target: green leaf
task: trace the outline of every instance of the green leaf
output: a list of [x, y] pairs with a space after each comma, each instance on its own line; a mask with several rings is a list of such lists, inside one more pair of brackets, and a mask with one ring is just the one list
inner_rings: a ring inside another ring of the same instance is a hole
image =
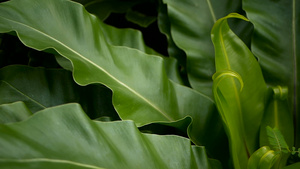
[[213, 98], [212, 89], [212, 82], [211, 78], [215, 71], [214, 50], [213, 45], [211, 41], [210, 34], [212, 28], [217, 19], [221, 18], [232, 12], [237, 12], [241, 11], [241, 0], [224, 0], [220, 1], [200, 0], [162, 0], [167, 5], [168, 14], [171, 25], [171, 34], [176, 45], [186, 53], [187, 57], [186, 64], [189, 81], [193, 88]]
[[[268, 146], [272, 147], [274, 146], [270, 144], [269, 139], [270, 139], [269, 134], [275, 134], [276, 132], [280, 132], [280, 133], [286, 142], [286, 149], [282, 150], [286, 153], [288, 148], [293, 146], [294, 138], [294, 133], [293, 120], [292, 116], [289, 112], [288, 99], [287, 101], [288, 89], [285, 87], [278, 86], [272, 88], [273, 90], [270, 89], [270, 96], [269, 100], [266, 105], [266, 108], [265, 113], [261, 124], [260, 135], [260, 146]], [[281, 164], [274, 164], [280, 168], [284, 167], [290, 154], [285, 153], [281, 155], [280, 160], [277, 162]], [[271, 133], [274, 131], [271, 128], [276, 128], [276, 129], [275, 133]], [[267, 125], [268, 126], [272, 127], [270, 128], [266, 130]], [[277, 150], [279, 149], [275, 149], [273, 150]], [[270, 130], [269, 132], [267, 131]]]
[[[81, 85], [87, 85], [93, 83], [100, 83], [110, 88], [113, 92], [113, 104], [122, 119], [133, 119], [138, 126], [156, 122], [173, 122], [189, 116], [193, 117], [193, 122], [189, 128], [189, 135], [192, 141], [199, 145], [203, 145], [208, 146], [208, 149], [215, 149], [214, 140], [219, 140], [222, 135], [222, 127], [218, 124], [219, 120], [213, 101], [206, 96], [186, 87], [174, 83], [170, 81], [165, 73], [163, 59], [157, 56], [149, 55], [138, 50], [126, 47], [114, 46], [110, 45], [105, 39], [99, 20], [93, 15], [86, 12], [80, 4], [64, 0], [49, 1], [45, 0], [32, 0], [28, 1], [16, 0], [11, 1], [0, 4], [0, 32], [5, 32], [16, 31], [20, 39], [25, 45], [38, 50], [42, 50], [52, 48], [72, 62], [74, 70], [73, 75], [76, 82]], [[220, 136], [214, 133], [221, 133]]]
[[132, 48], [137, 49], [148, 54], [163, 56], [149, 47], [145, 45], [142, 33], [139, 31], [134, 29], [128, 28], [121, 28], [123, 29], [113, 27], [102, 22], [99, 22], [102, 31], [104, 35], [107, 42], [108, 43], [114, 46], [124, 46]]
[[227, 18], [239, 18], [247, 21], [247, 19], [239, 14], [233, 13], [217, 21], [212, 30], [212, 39], [215, 49], [216, 70], [217, 72], [214, 76], [214, 93], [217, 106], [223, 120], [230, 144], [233, 161], [235, 168], [246, 168], [247, 164], [248, 158], [258, 147], [258, 136], [261, 122], [263, 115], [266, 98], [267, 88], [262, 75], [258, 62], [247, 47], [231, 30], [227, 22]]
[[165, 57], [152, 49], [149, 47], [145, 45], [142, 34], [140, 31], [128, 28], [119, 29], [100, 22], [101, 27], [105, 36], [105, 38], [109, 44], [116, 46], [124, 46], [132, 48], [137, 49], [148, 54], [150, 54], [160, 56], [164, 59], [164, 63], [168, 77], [173, 81], [177, 83], [182, 84], [182, 81], [177, 67], [178, 67], [176, 59], [168, 57]]
[[274, 86], [280, 85], [281, 86], [287, 86], [289, 91], [288, 102], [289, 102], [290, 114], [294, 114], [296, 128], [295, 129], [296, 137], [295, 141], [296, 147], [300, 147], [300, 115], [299, 107], [300, 103], [299, 76], [299, 65], [300, 61], [299, 59], [300, 49], [298, 43], [300, 39], [299, 19], [300, 13], [300, 5], [298, 0], [287, 0], [281, 1], [265, 0], [262, 4], [260, 0], [243, 0], [243, 7], [246, 12], [249, 19], [254, 24], [254, 30], [252, 44], [252, 50], [254, 54], [259, 60], [266, 81], [269, 85]]
[[263, 156], [269, 151], [270, 151], [270, 147], [266, 146], [264, 146], [260, 148], [253, 153], [249, 159], [247, 169], [258, 169], [259, 163]]
[[287, 97], [288, 95], [288, 91], [287, 87], [275, 86], [277, 87], [272, 87], [270, 90], [270, 96], [269, 100], [266, 105], [266, 109], [263, 120], [261, 126], [260, 138], [260, 142], [261, 146], [265, 145], [269, 145], [268, 143], [268, 139], [267, 134], [265, 128], [268, 126], [279, 129], [282, 133], [287, 142], [290, 147], [292, 146], [294, 141], [293, 122], [292, 115], [290, 114]]
[[81, 87], [75, 83], [72, 77], [71, 72], [63, 70], [57, 69], [34, 68], [32, 67], [17, 65], [10, 66], [0, 69], [0, 95], [5, 97], [0, 97], [0, 104], [16, 102], [17, 101], [23, 101], [30, 111], [34, 113], [40, 110], [50, 107], [66, 103], [75, 102], [80, 104], [91, 118], [97, 118], [103, 116], [107, 116], [111, 117], [115, 120], [119, 119], [119, 118], [112, 105], [111, 100], [111, 91], [103, 86], [97, 85], [92, 85]]
[[177, 46], [174, 42], [171, 32], [171, 24], [168, 16], [167, 5], [160, 2], [158, 12], [158, 25], [160, 32], [164, 34], [166, 36], [168, 44], [168, 52], [169, 56], [177, 59], [180, 65], [184, 68], [186, 67], [186, 55], [183, 50], [182, 50], [179, 48]]
[[272, 150], [267, 146], [264, 146], [254, 152], [251, 156], [248, 162], [248, 164], [247, 169], [271, 169], [274, 165], [280, 156], [281, 155], [277, 153]]
[[[137, 49], [148, 54], [158, 55], [163, 57], [163, 56], [149, 47], [145, 45], [142, 33], [139, 31], [134, 29], [128, 28], [122, 28], [122, 29], [111, 26], [106, 24], [102, 22], [99, 22], [102, 31], [104, 35], [106, 40], [110, 45], [119, 46], [124, 46], [132, 48]], [[61, 56], [57, 55], [56, 54], [56, 58], [59, 64], [66, 69], [72, 71], [73, 69], [72, 63], [67, 59]], [[166, 60], [168, 59], [164, 57], [165, 61]]]
[[273, 149], [276, 151], [283, 152], [289, 149], [289, 147], [286, 142], [283, 136], [280, 131], [276, 128], [273, 128], [273, 129], [269, 126], [266, 127], [266, 128], [269, 142], [272, 147], [273, 145]]
[[[130, 168], [132, 169], [139, 168], [209, 168], [208, 160], [206, 156], [204, 147], [191, 146], [189, 139], [176, 136], [164, 136], [144, 134], [140, 133], [132, 121], [112, 122], [102, 122], [92, 121], [87, 117], [78, 104], [69, 104], [46, 109], [36, 113], [30, 118], [22, 122], [8, 125], [0, 124], [0, 168], [49, 168], [56, 167], [61, 168], [65, 167], [76, 168]], [[197, 161], [207, 162], [205, 163], [198, 163]]]
[[178, 72], [178, 76], [181, 78], [177, 78], [176, 82], [183, 85], [188, 86], [190, 86], [187, 78], [186, 69], [186, 55], [183, 50], [179, 49], [174, 42], [171, 33], [170, 22], [167, 13], [167, 5], [166, 5], [161, 2], [160, 1], [159, 8], [158, 17], [157, 21], [160, 32], [164, 34], [166, 36], [168, 44], [168, 48], [167, 49], [169, 57], [172, 60], [176, 59], [178, 64], [178, 71], [180, 68], [180, 72]]
[[268, 152], [264, 154], [259, 163], [259, 169], [271, 169], [272, 167], [276, 162], [280, 156], [280, 154], [278, 154], [272, 150], [268, 151]]
[[30, 112], [26, 105], [22, 102], [14, 102], [16, 103], [4, 104], [0, 105], [0, 124], [12, 123], [22, 121], [26, 119], [32, 115], [32, 112]]

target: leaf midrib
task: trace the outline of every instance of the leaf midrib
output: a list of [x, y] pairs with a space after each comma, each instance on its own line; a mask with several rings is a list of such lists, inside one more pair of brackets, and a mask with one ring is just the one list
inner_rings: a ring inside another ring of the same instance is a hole
[[1, 81], [6, 84], [15, 91], [20, 94], [27, 98], [38, 105], [44, 109], [48, 107], [40, 103], [31, 97], [29, 96], [25, 93], [24, 93], [20, 90], [8, 82], [3, 80], [0, 80]]
[[[163, 111], [158, 107], [147, 99], [133, 89], [128, 86], [124, 83], [119, 80], [112, 75], [101, 67], [85, 57], [68, 46], [51, 36], [30, 26], [7, 18], [0, 16], [2, 18], [11, 22], [24, 26], [37, 32], [45, 36], [63, 46], [79, 57], [88, 62], [92, 65], [99, 69], [109, 76], [112, 79], [118, 83], [123, 86], [131, 92], [143, 100], [147, 103], [166, 118], [170, 121], [174, 121], [174, 119], [169, 116]], [[60, 54], [65, 57], [63, 54], [54, 47], [51, 48], [53, 48]], [[24, 41], [23, 43], [25, 44]], [[32, 48], [34, 48], [33, 46]]]
[[279, 151], [282, 151], [281, 146], [279, 139], [276, 134], [274, 130], [272, 130], [272, 132], [277, 143]]
[[208, 4], [209, 10], [211, 14], [212, 18], [215, 24], [217, 20], [215, 14], [211, 3], [210, 0], [206, 0], [207, 4]]
[[[219, 29], [220, 38], [220, 42], [222, 47], [223, 54], [224, 54], [228, 69], [228, 70], [232, 70], [230, 64], [228, 56], [224, 42], [223, 37], [222, 29]], [[238, 104], [238, 108], [241, 113], [242, 111], [240, 101], [238, 98], [239, 98], [238, 95], [238, 91], [234, 81], [234, 79], [232, 79], [232, 83], [235, 85], [233, 85], [235, 93], [235, 97]]]
[[[241, 119], [239, 119], [242, 125], [243, 126], [239, 126], [242, 127], [242, 138], [244, 142], [244, 144], [248, 157], [250, 157], [249, 150], [247, 144], [245, 131], [244, 126], [242, 114], [243, 114], [242, 110], [242, 106], [239, 98], [238, 91], [236, 84], [233, 78], [231, 78], [232, 80], [234, 91], [234, 93], [238, 107], [238, 111], [240, 112], [239, 117]], [[223, 38], [223, 34], [222, 29], [219, 29], [219, 31], [220, 41], [223, 53], [225, 56], [225, 58], [228, 69], [234, 71], [231, 68], [228, 55], [226, 49]], [[223, 20], [224, 23], [225, 21], [229, 30], [230, 32], [230, 30], [229, 26], [227, 22], [227, 17], [226, 20]], [[239, 166], [239, 163], [238, 164]]]

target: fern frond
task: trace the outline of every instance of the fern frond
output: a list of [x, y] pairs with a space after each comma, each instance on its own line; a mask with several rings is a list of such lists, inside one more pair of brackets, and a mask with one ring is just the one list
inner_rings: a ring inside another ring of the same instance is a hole
[[289, 148], [285, 140], [283, 135], [282, 134], [279, 129], [275, 128], [272, 129], [272, 128], [268, 126], [266, 127], [268, 138], [269, 143], [276, 152], [282, 152], [287, 153], [289, 152]]

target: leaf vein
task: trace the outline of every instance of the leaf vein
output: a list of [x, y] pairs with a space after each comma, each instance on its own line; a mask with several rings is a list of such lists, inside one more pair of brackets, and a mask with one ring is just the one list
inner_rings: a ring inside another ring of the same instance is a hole
[[46, 106], [33, 99], [33, 98], [24, 93], [9, 83], [5, 81], [1, 80], [3, 83], [7, 84], [7, 85], [18, 93], [22, 95], [38, 105], [44, 109], [44, 108], [48, 108]]
[[[5, 18], [1, 16], [0, 17], [14, 23], [22, 25], [39, 33], [45, 36], [63, 46], [79, 57], [88, 62], [92, 65], [96, 67], [102, 71], [115, 81], [121, 85], [143, 100], [147, 103], [157, 111], [159, 112], [166, 118], [170, 121], [171, 121], [175, 120], [169, 116], [163, 111], [158, 107], [146, 98], [124, 83], [119, 80], [111, 74], [98, 65], [93, 62], [82, 55], [68, 46], [62, 42], [47, 34], [32, 27], [28, 25], [6, 18]], [[54, 47], [51, 48], [53, 48], [64, 57], [68, 57], [62, 54]], [[24, 41], [23, 43], [25, 44]]]

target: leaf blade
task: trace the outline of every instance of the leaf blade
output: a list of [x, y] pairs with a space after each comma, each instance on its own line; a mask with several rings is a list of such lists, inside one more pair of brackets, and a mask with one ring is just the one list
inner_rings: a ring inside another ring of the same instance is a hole
[[299, 56], [300, 50], [297, 44], [300, 38], [299, 33], [299, 15], [300, 13], [299, 2], [295, 0], [283, 1], [276, 1], [276, 2], [268, 0], [258, 6], [259, 1], [243, 0], [243, 7], [246, 12], [249, 19], [253, 24], [254, 26], [253, 40], [251, 44], [253, 53], [259, 58], [263, 73], [267, 83], [271, 86], [287, 86], [289, 91], [288, 99], [290, 112], [295, 117], [295, 130], [294, 130], [296, 146], [300, 146], [299, 141], [300, 137], [299, 134], [300, 127], [299, 122], [300, 120], [298, 104], [299, 106], [299, 92], [298, 88], [299, 80]]
[[273, 128], [273, 129], [269, 126], [266, 127], [269, 142], [273, 147], [276, 151], [285, 151], [282, 149], [284, 149], [288, 150], [289, 148], [289, 147], [286, 142], [283, 136], [280, 131], [276, 128]]
[[194, 89], [205, 94], [212, 98], [213, 98], [212, 87], [212, 82], [211, 78], [215, 71], [214, 48], [210, 37], [210, 33], [213, 26], [217, 19], [224, 17], [232, 12], [241, 12], [241, 0], [229, 0], [231, 1], [223, 0], [223, 2], [207, 0], [188, 0], [184, 1], [176, 0], [165, 0], [163, 1], [168, 7], [168, 14], [171, 25], [171, 34], [175, 44], [186, 53], [186, 66], [189, 82]]
[[[6, 167], [12, 163], [18, 167], [18, 162], [27, 162], [30, 166], [30, 161], [42, 168], [50, 168], [54, 166], [46, 166], [51, 163], [60, 167], [71, 164], [80, 168], [154, 168], [196, 168], [202, 166], [197, 166], [194, 154], [200, 153], [197, 160], [203, 161], [208, 160], [205, 154], [205, 150], [203, 147], [191, 146], [189, 139], [173, 136], [164, 136], [145, 134], [140, 133], [132, 121], [112, 122], [100, 122], [89, 120], [78, 104], [67, 104], [61, 106], [45, 109], [35, 114], [30, 118], [22, 122], [9, 125], [0, 124], [0, 160], [0, 166]], [[38, 165], [34, 162], [40, 162]], [[36, 139], [37, 135], [39, 139]]]
[[233, 13], [218, 20], [214, 26], [211, 34], [213, 43], [215, 48], [216, 74], [214, 81], [213, 91], [215, 96], [217, 106], [224, 123], [231, 147], [231, 152], [235, 168], [246, 168], [248, 159], [253, 152], [258, 148], [258, 135], [260, 127], [260, 123], [263, 117], [264, 105], [266, 98], [267, 87], [264, 81], [259, 65], [251, 52], [248, 48], [230, 28], [226, 19], [232, 18], [236, 18], [248, 21], [245, 17], [236, 13]]
[[[204, 95], [186, 87], [178, 85], [170, 81], [165, 73], [163, 60], [159, 56], [149, 55], [136, 49], [125, 47], [115, 46], [108, 44], [104, 36], [98, 19], [93, 15], [87, 13], [81, 5], [70, 1], [62, 0], [53, 1], [39, 0], [23, 1], [13, 0], [0, 4], [0, 32], [4, 32], [17, 31], [18, 36], [25, 45], [38, 50], [53, 48], [60, 54], [70, 60], [73, 65], [73, 76], [76, 82], [81, 85], [87, 85], [93, 83], [100, 83], [110, 88], [113, 92], [113, 104], [122, 119], [132, 119], [139, 126], [157, 122], [173, 122], [191, 116], [194, 120], [189, 129], [189, 135], [193, 141], [198, 145], [207, 145], [213, 148], [213, 141], [217, 136], [210, 133], [214, 132], [223, 133], [222, 125], [214, 125], [213, 121], [219, 120], [213, 101]], [[205, 119], [206, 123], [201, 123]]]

